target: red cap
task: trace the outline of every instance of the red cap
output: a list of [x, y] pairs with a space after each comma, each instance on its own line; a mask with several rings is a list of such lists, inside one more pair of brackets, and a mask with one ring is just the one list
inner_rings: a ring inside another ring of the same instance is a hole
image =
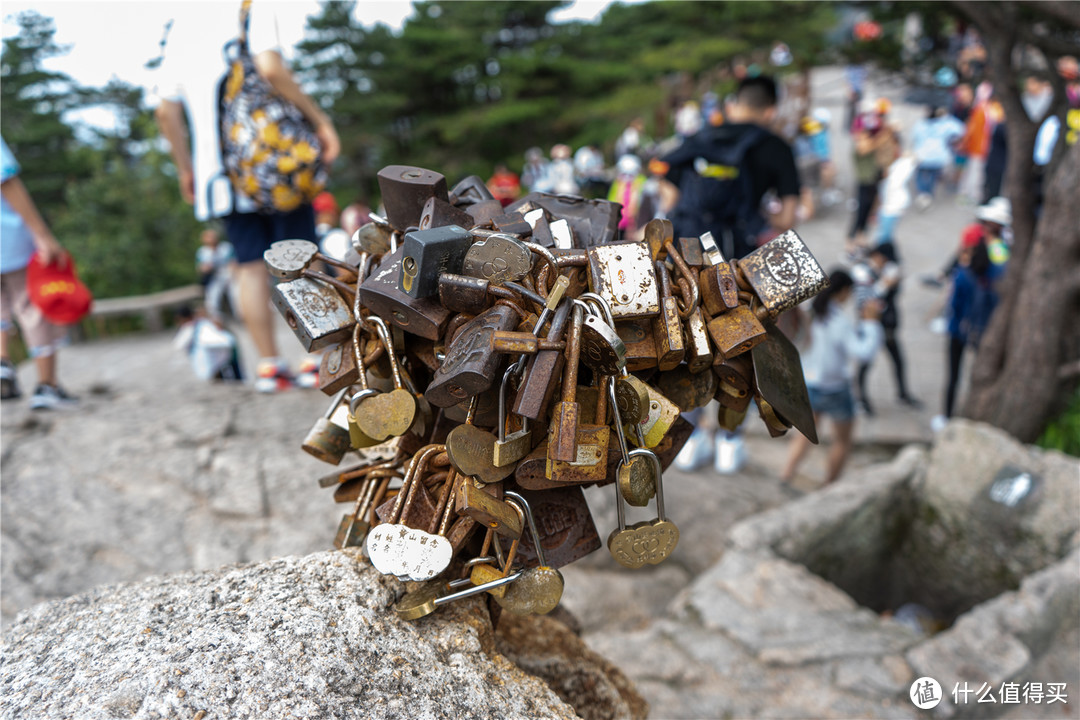
[[979, 224], [973, 224], [966, 227], [962, 233], [961, 244], [961, 248], [970, 248], [979, 244], [984, 238], [984, 228]]
[[31, 302], [39, 308], [47, 319], [55, 324], [64, 325], [72, 324], [79, 321], [89, 313], [93, 299], [92, 294], [76, 275], [73, 261], [68, 256], [63, 264], [56, 262], [47, 266], [42, 264], [36, 252], [32, 257], [27, 268], [27, 288]]
[[331, 212], [338, 212], [338, 207], [335, 198], [330, 192], [324, 191], [316, 196], [312, 201], [313, 208], [316, 213]]

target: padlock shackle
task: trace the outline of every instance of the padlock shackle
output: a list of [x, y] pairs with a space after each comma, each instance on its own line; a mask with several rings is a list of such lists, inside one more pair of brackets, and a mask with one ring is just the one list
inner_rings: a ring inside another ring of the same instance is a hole
[[607, 390], [609, 394], [609, 404], [612, 410], [614, 423], [622, 457], [620, 462], [627, 463], [631, 462], [623, 424], [617, 401], [614, 378], [610, 376], [606, 378], [607, 382]]
[[506, 490], [503, 496], [509, 498], [509, 502], [520, 504], [520, 510], [527, 521], [535, 548], [535, 550], [540, 567], [547, 567], [546, 559], [543, 551], [541, 539], [538, 530], [534, 515], [528, 502], [524, 497], [517, 492]]
[[464, 599], [513, 582], [520, 578], [524, 571], [519, 571], [501, 578], [453, 593], [435, 598], [433, 604], [437, 607], [457, 600]]
[[511, 364], [504, 373], [500, 386], [498, 409], [498, 433], [497, 431], [498, 442], [505, 442], [506, 438], [505, 424], [506, 422], [506, 396], [507, 386], [510, 379], [516, 372], [516, 365]]
[[566, 365], [564, 372], [562, 394], [562, 401], [568, 403], [576, 403], [576, 388], [580, 358], [581, 333], [583, 324], [583, 312], [579, 303], [575, 303], [572, 313], [571, 326], [567, 334]]
[[381, 318], [376, 315], [371, 315], [367, 320], [376, 326], [376, 330], [387, 353], [391, 368], [395, 389], [404, 389], [404, 385], [401, 378], [401, 375], [393, 349], [393, 342], [388, 328], [385, 322]]

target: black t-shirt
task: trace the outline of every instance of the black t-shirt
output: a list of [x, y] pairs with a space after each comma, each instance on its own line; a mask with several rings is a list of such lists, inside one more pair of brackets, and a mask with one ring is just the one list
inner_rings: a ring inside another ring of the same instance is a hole
[[[799, 195], [801, 186], [792, 149], [782, 138], [766, 130], [762, 139], [747, 151], [745, 161], [750, 175], [754, 205], [759, 205], [766, 192], [772, 188], [780, 198]], [[678, 187], [683, 172], [687, 170], [693, 171], [693, 163], [701, 154], [704, 146], [711, 141], [733, 142], [744, 133], [757, 126], [744, 123], [729, 123], [713, 128], [708, 128], [690, 138], [663, 159], [669, 166], [666, 178]]]
[[[681, 237], [694, 237], [710, 231], [727, 257], [742, 258], [756, 246], [756, 239], [768, 224], [760, 206], [765, 193], [772, 189], [781, 198], [799, 196], [800, 184], [792, 148], [779, 137], [758, 126], [749, 124], [728, 124], [718, 127], [710, 127], [689, 138], [662, 159], [669, 167], [665, 177], [680, 189], [679, 200], [671, 215], [675, 233]], [[737, 163], [740, 170], [732, 175], [732, 170]]]

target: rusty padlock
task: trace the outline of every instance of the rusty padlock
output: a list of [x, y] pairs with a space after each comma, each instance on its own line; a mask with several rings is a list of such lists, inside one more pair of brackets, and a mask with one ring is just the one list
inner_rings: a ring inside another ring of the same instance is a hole
[[382, 201], [386, 211], [386, 219], [392, 227], [401, 232], [419, 227], [424, 207], [429, 198], [436, 197], [444, 201], [449, 201], [446, 181], [443, 175], [434, 171], [413, 166], [391, 165], [383, 168], [377, 175]]
[[272, 290], [271, 299], [306, 351], [312, 352], [348, 338], [354, 323], [351, 308], [336, 290], [325, 284], [307, 277], [301, 277], [294, 280], [278, 283]]
[[775, 318], [781, 313], [816, 295], [828, 286], [828, 278], [815, 258], [801, 238], [792, 230], [788, 230], [738, 261], [737, 265], [740, 273], [770, 315]]
[[435, 373], [424, 395], [432, 405], [445, 408], [459, 403], [490, 388], [498, 377], [499, 366], [503, 360], [503, 356], [495, 352], [491, 346], [492, 334], [498, 330], [511, 330], [517, 323], [517, 315], [511, 308], [501, 305], [497, 305], [480, 314], [464, 326], [451, 344], [441, 367]]

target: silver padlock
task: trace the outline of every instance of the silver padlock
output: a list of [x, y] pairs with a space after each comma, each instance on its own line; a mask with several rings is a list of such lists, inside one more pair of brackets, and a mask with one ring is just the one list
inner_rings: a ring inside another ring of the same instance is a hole
[[349, 337], [354, 322], [352, 310], [336, 290], [327, 285], [307, 277], [302, 277], [277, 284], [273, 289], [271, 295], [274, 304], [307, 352], [319, 350]]

